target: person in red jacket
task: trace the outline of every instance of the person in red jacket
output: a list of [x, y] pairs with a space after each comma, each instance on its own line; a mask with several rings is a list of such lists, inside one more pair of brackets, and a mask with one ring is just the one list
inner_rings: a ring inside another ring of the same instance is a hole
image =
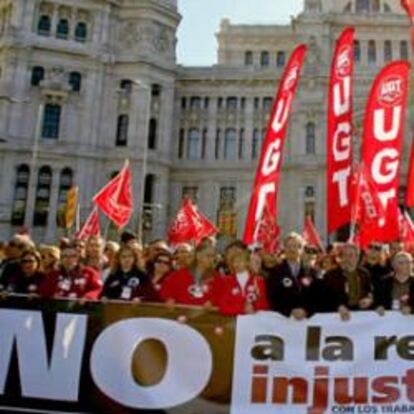
[[270, 309], [267, 301], [264, 277], [254, 274], [249, 270], [250, 254], [246, 247], [232, 256], [230, 266], [233, 272], [226, 276], [220, 276], [215, 279], [213, 287], [212, 300], [214, 305], [218, 307], [220, 312], [226, 315], [251, 314], [257, 311]]
[[75, 245], [71, 244], [63, 248], [61, 256], [61, 264], [58, 270], [50, 272], [47, 276], [47, 291], [49, 297], [60, 298], [97, 300], [99, 298], [102, 288], [102, 283], [100, 279], [98, 271], [90, 267], [81, 265], [79, 253]]
[[163, 300], [170, 304], [178, 304], [202, 306], [211, 304], [212, 285], [215, 275], [214, 269], [216, 256], [214, 247], [206, 243], [202, 243], [197, 248], [195, 254], [195, 260], [192, 266], [180, 269], [172, 272], [166, 276], [161, 285], [160, 294]]

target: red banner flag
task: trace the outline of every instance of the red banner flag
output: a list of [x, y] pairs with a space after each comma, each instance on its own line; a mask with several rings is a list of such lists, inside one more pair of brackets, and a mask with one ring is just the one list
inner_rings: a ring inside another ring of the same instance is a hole
[[208, 220], [208, 218], [198, 211], [197, 207], [192, 203], [191, 199], [184, 199], [175, 219], [171, 224], [168, 231], [168, 237], [171, 244], [177, 244], [187, 242], [195, 242], [197, 245], [203, 238], [212, 236], [218, 233], [218, 230], [216, 226]]
[[406, 211], [404, 214], [399, 211], [400, 238], [400, 239], [404, 244], [404, 249], [409, 252], [413, 254], [414, 246], [414, 225], [408, 212]]
[[414, 140], [412, 143], [409, 168], [407, 179], [406, 200], [406, 206], [410, 208], [414, 207]]
[[384, 68], [377, 77], [373, 85], [367, 105], [364, 126], [364, 136], [362, 150], [362, 159], [369, 178], [373, 183], [377, 191], [385, 212], [386, 218], [383, 222], [379, 223], [380, 229], [376, 237], [378, 241], [390, 241], [398, 239], [398, 193], [400, 178], [401, 153], [403, 138], [403, 133], [407, 101], [408, 79], [410, 65], [406, 62], [392, 62]]
[[352, 121], [353, 107], [352, 103], [354, 54], [354, 36], [355, 30], [351, 28], [346, 28], [337, 42], [334, 56], [332, 61], [328, 103], [327, 155], [328, 159], [327, 178], [327, 213], [328, 233], [334, 232], [344, 225], [350, 223], [351, 209], [351, 199], [352, 161]]
[[306, 243], [310, 246], [316, 247], [323, 251], [325, 250], [319, 234], [314, 225], [311, 217], [308, 216], [307, 218], [306, 216], [304, 228], [302, 236]]
[[414, 0], [401, 0], [401, 4], [404, 9], [405, 9], [407, 13], [410, 18], [411, 26], [411, 31], [412, 47], [414, 51]]
[[271, 254], [277, 252], [279, 245], [280, 228], [277, 225], [276, 218], [270, 214], [269, 208], [266, 204], [263, 210], [261, 219], [260, 219], [256, 228], [256, 233], [254, 238], [257, 243], [260, 243], [266, 253]]
[[279, 90], [273, 108], [266, 134], [257, 171], [245, 227], [244, 240], [246, 244], [252, 244], [255, 242], [254, 237], [258, 223], [263, 213], [264, 207], [267, 203], [271, 216], [277, 218], [277, 196], [279, 184], [279, 180], [282, 158], [282, 153], [289, 119], [292, 108], [292, 103], [296, 92], [301, 70], [305, 57], [307, 49], [305, 45], [301, 45], [296, 48], [291, 57], [281, 80]]
[[363, 165], [361, 165], [355, 170], [352, 194], [352, 222], [354, 226], [358, 225], [359, 230], [358, 237], [358, 244], [365, 249], [371, 242], [377, 241], [377, 235], [380, 230], [379, 226], [381, 222], [386, 221], [385, 212], [379, 197], [376, 187], [368, 175]]
[[95, 207], [85, 222], [83, 227], [82, 228], [76, 235], [76, 239], [80, 240], [84, 240], [89, 238], [91, 236], [100, 236], [101, 233], [100, 228], [99, 213], [97, 207]]
[[111, 180], [93, 199], [96, 205], [102, 210], [104, 214], [120, 228], [124, 227], [130, 219], [133, 209], [131, 182], [131, 173], [128, 160], [127, 160], [123, 168], [116, 177]]

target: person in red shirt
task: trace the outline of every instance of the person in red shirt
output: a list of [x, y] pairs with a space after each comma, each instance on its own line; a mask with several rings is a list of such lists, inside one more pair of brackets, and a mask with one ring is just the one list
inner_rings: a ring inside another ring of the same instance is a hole
[[47, 276], [47, 291], [49, 297], [61, 298], [98, 300], [102, 289], [102, 283], [100, 279], [98, 271], [90, 267], [81, 265], [79, 253], [75, 245], [67, 245], [62, 251], [61, 258], [61, 264], [58, 270], [50, 272]]
[[240, 250], [232, 256], [229, 265], [233, 271], [227, 276], [219, 276], [215, 279], [213, 287], [212, 299], [213, 305], [217, 306], [220, 312], [226, 315], [251, 314], [257, 311], [269, 309], [266, 294], [264, 277], [256, 275], [249, 269], [250, 259], [250, 254], [246, 246], [245, 248]]
[[162, 283], [160, 293], [163, 300], [170, 304], [198, 305], [199, 306], [211, 304], [212, 285], [215, 275], [214, 271], [216, 255], [214, 247], [207, 243], [202, 243], [197, 248], [195, 254], [195, 260], [192, 266], [184, 268], [174, 271], [167, 276]]

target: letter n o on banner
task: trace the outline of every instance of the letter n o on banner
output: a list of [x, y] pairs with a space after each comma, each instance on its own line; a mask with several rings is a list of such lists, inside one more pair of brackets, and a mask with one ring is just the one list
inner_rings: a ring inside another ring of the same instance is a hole
[[[202, 335], [191, 327], [163, 319], [153, 318], [136, 318], [115, 323], [102, 332], [96, 341], [93, 348], [90, 361], [92, 377], [95, 383], [103, 393], [116, 402], [127, 407], [141, 409], [162, 409], [181, 405], [198, 397], [207, 385], [210, 379], [212, 371], [212, 353], [209, 345]], [[163, 343], [167, 351], [167, 358], [168, 364], [163, 378], [158, 384], [151, 386], [141, 386], [135, 381], [132, 370], [132, 359], [137, 348], [142, 342], [153, 339]]]

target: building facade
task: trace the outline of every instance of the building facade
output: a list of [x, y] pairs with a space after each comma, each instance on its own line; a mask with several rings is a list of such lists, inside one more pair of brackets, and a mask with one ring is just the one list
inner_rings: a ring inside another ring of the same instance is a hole
[[[301, 229], [304, 217], [311, 213], [321, 233], [325, 235], [326, 107], [331, 55], [336, 39], [346, 25], [354, 25], [357, 29], [355, 47], [356, 71], [355, 94], [355, 151], [359, 151], [361, 124], [365, 103], [372, 81], [383, 65], [394, 59], [411, 59], [409, 24], [398, 0], [304, 0], [304, 10], [287, 25], [235, 25], [223, 19], [218, 34], [218, 63], [211, 67], [184, 67], [177, 65], [175, 56], [176, 32], [180, 19], [177, 0], [0, 0], [0, 238], [6, 238], [20, 227], [30, 228], [37, 240], [53, 240], [63, 232], [62, 213], [68, 188], [73, 184], [80, 186], [82, 218], [87, 215], [91, 207], [91, 198], [122, 165], [125, 157], [131, 160], [135, 203], [151, 213], [145, 214], [139, 207], [130, 224], [131, 229], [139, 228], [143, 215], [148, 226], [147, 239], [164, 235], [169, 220], [175, 213], [184, 195], [194, 198], [204, 213], [219, 224], [227, 238], [241, 236], [260, 150], [277, 86], [290, 53], [299, 42], [308, 43], [309, 50], [298, 92], [284, 153], [279, 203], [281, 230]], [[410, 124], [407, 120], [404, 156], [410, 151]]]

